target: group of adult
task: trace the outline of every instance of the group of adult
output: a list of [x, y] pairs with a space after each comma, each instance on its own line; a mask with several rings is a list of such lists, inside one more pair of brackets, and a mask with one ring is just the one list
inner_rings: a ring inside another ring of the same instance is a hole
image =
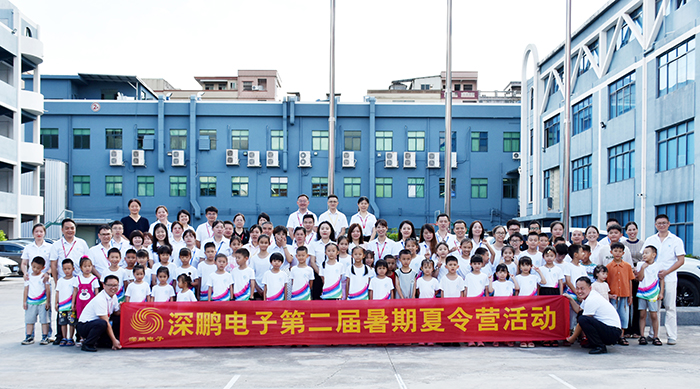
[[[129, 214], [116, 223], [118, 232], [91, 248], [84, 240], [75, 236], [77, 224], [72, 219], [65, 219], [61, 225], [62, 237], [50, 245], [44, 239], [47, 230], [40, 223], [33, 228], [34, 241], [26, 246], [22, 255], [22, 269], [26, 277], [30, 260], [39, 255], [47, 261], [45, 272], [56, 280], [63, 276], [60, 261], [68, 258], [78, 265], [81, 257], [90, 255], [90, 251], [108, 250], [112, 247], [132, 247], [134, 236], [143, 238], [145, 234], [153, 233], [155, 227], [162, 223], [170, 234], [173, 229], [194, 230], [198, 241], [202, 242], [214, 236], [213, 224], [218, 220], [218, 209], [209, 206], [205, 211], [207, 220], [195, 229], [191, 224], [191, 214], [185, 210], [179, 210], [175, 221], [170, 222], [168, 208], [162, 205], [155, 209], [156, 222], [150, 224], [146, 217], [140, 215], [141, 203], [137, 198], [128, 201]], [[676, 270], [683, 265], [685, 253], [682, 240], [669, 231], [669, 218], [665, 215], [658, 215], [655, 220], [656, 233], [643, 240], [639, 239], [637, 223], [630, 221], [624, 228], [627, 237], [623, 237], [623, 229], [615, 218], [606, 222], [607, 237], [599, 240], [600, 234], [597, 226], [588, 226], [584, 231], [574, 230], [566, 242], [589, 245], [592, 258], [608, 254], [602, 251], [603, 247], [620, 240], [625, 246], [625, 257], [634, 262], [641, 260], [641, 249], [652, 244], [658, 251], [657, 261], [663, 263], [663, 270], [658, 275], [665, 280], [664, 304], [666, 311], [665, 326], [669, 345], [677, 342], [676, 297], [677, 279]], [[442, 213], [434, 223], [423, 224], [418, 234], [412, 221], [404, 220], [398, 227], [398, 240], [391, 243], [402, 248], [409, 238], [419, 241], [421, 254], [433, 255], [437, 243], [445, 242], [451, 247], [458, 247], [463, 239], [472, 239], [472, 248], [487, 247], [498, 255], [513, 235], [520, 234], [522, 224], [516, 220], [509, 220], [506, 225], [493, 228], [493, 243], [488, 242], [484, 226], [478, 219], [468, 224], [462, 220], [452, 221]], [[297, 199], [298, 209], [289, 215], [286, 226], [290, 238], [300, 227], [315, 235], [319, 224], [326, 222], [332, 226], [334, 238], [346, 235], [349, 242], [360, 242], [380, 259], [393, 252], [367, 246], [375, 238], [377, 218], [369, 211], [369, 201], [365, 196], [358, 199], [358, 212], [349, 219], [338, 210], [339, 198], [334, 195], [328, 196], [328, 209], [318, 217], [308, 209], [309, 197], [302, 193]], [[605, 345], [614, 343], [620, 338], [620, 322], [612, 305], [600, 304], [601, 296], [591, 289], [590, 278], [576, 280], [576, 293], [580, 303], [572, 302], [573, 311], [580, 312], [578, 322], [593, 348], [605, 349]], [[104, 290], [89, 303], [78, 319], [77, 330], [82, 337], [98, 344], [120, 348], [118, 324], [119, 306], [115, 296], [119, 281], [108, 276], [103, 282]], [[255, 225], [245, 229], [245, 217], [239, 213], [227, 224], [228, 236], [237, 236], [245, 244], [262, 231], [261, 224], [271, 225], [269, 216], [265, 213], [260, 214]], [[564, 224], [555, 220], [550, 226], [550, 241], [564, 235]], [[528, 230], [540, 232], [542, 225], [534, 220], [527, 225]], [[632, 324], [630, 330], [634, 332], [636, 325]]]

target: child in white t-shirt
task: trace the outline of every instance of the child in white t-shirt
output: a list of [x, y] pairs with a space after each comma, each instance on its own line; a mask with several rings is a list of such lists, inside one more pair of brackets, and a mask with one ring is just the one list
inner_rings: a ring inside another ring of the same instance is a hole
[[190, 277], [187, 273], [183, 273], [178, 276], [177, 280], [179, 292], [177, 294], [176, 302], [196, 302], [197, 300], [192, 290], [191, 291], [192, 281]]
[[[489, 290], [493, 295], [495, 297], [511, 297], [518, 292], [519, 288], [516, 279], [511, 279], [508, 268], [504, 262], [496, 266], [494, 277], [494, 281], [489, 286]], [[509, 347], [513, 347], [515, 342], [509, 341], [505, 343]], [[498, 342], [493, 342], [493, 347], [497, 347], [501, 344]]]
[[197, 267], [200, 278], [200, 291], [199, 293], [200, 301], [209, 301], [209, 289], [208, 285], [211, 275], [217, 271], [217, 266], [215, 261], [216, 253], [216, 247], [213, 242], [209, 242], [204, 245], [205, 261], [200, 261]]
[[58, 314], [58, 323], [61, 327], [61, 331], [63, 338], [58, 345], [62, 346], [71, 346], [75, 345], [73, 338], [77, 321], [75, 309], [75, 303], [77, 295], [78, 285], [77, 277], [73, 277], [74, 265], [72, 259], [64, 259], [62, 263], [64, 277], [58, 280], [56, 284], [56, 290], [55, 307]]
[[369, 300], [369, 285], [371, 278], [375, 276], [375, 271], [371, 268], [363, 263], [364, 254], [365, 250], [360, 246], [355, 246], [352, 251], [352, 255], [353, 263], [345, 270], [346, 286], [346, 291], [345, 300]]
[[[423, 275], [416, 280], [416, 284], [415, 288], [419, 293], [419, 298], [435, 298], [437, 290], [441, 289], [439, 286], [439, 281], [433, 277], [434, 270], [432, 261], [428, 259], [424, 259], [421, 268]], [[447, 245], [441, 242], [440, 245], [443, 245], [443, 247], [447, 248]]]
[[554, 262], [557, 255], [555, 250], [552, 246], [548, 246], [543, 253], [543, 257], [545, 261], [545, 265], [539, 269], [544, 276], [540, 282], [539, 295], [561, 295], [563, 292], [563, 281], [565, 278], [563, 272], [559, 266], [556, 266]]
[[319, 273], [323, 281], [323, 290], [321, 298], [325, 300], [338, 300], [342, 298], [341, 278], [344, 273], [344, 265], [337, 261], [338, 248], [335, 243], [331, 242], [326, 245], [325, 250], [326, 259], [322, 262]]
[[515, 251], [513, 247], [509, 245], [505, 245], [501, 252], [501, 258], [503, 262], [507, 268], [511, 278], [515, 277], [518, 274], [517, 269], [517, 265], [515, 262]]
[[386, 276], [388, 269], [386, 261], [382, 260], [378, 260], [375, 264], [376, 277], [374, 277], [370, 280], [369, 289], [369, 300], [384, 300], [393, 298], [394, 285], [390, 278]]
[[[230, 271], [233, 281], [233, 293], [235, 301], [247, 301], [253, 299], [256, 279], [254, 270], [248, 265], [249, 253], [247, 249], [243, 248], [238, 248], [234, 254], [237, 266]], [[238, 239], [235, 235], [233, 239]]]
[[215, 262], [217, 270], [209, 276], [207, 284], [204, 286], [208, 288], [209, 301], [231, 301], [232, 289], [233, 280], [230, 273], [226, 272], [225, 269], [228, 264], [228, 259], [226, 254], [220, 253], [215, 256]]
[[159, 283], [154, 286], [151, 291], [151, 295], [150, 302], [163, 302], [174, 301], [176, 295], [173, 286], [167, 282], [170, 278], [169, 270], [166, 266], [162, 266], [157, 270], [156, 277]]
[[117, 277], [119, 281], [119, 290], [115, 293], [120, 303], [123, 303], [125, 300], [125, 293], [127, 285], [127, 271], [123, 268], [119, 267], [119, 263], [121, 262], [121, 251], [117, 248], [113, 247], [108, 250], [108, 259], [110, 266], [105, 270], [101, 276], [101, 282], [104, 283], [105, 278], [109, 275], [113, 275]]
[[459, 269], [459, 260], [454, 256], [448, 256], [444, 265], [448, 271], [440, 282], [439, 288], [441, 291], [441, 298], [454, 298], [465, 297], [465, 282], [463, 278], [459, 276], [457, 272]]
[[299, 301], [306, 301], [311, 300], [311, 291], [315, 275], [313, 270], [314, 269], [307, 265], [307, 260], [309, 257], [307, 247], [303, 246], [296, 247], [296, 257], [297, 265], [292, 267], [290, 272], [291, 288], [291, 293], [290, 300]]
[[145, 275], [145, 268], [141, 265], [135, 265], [133, 271], [135, 281], [129, 284], [126, 291], [125, 296], [125, 302], [146, 302], [151, 293], [151, 289], [150, 284], [144, 281]]
[[281, 271], [281, 267], [284, 262], [284, 256], [277, 252], [270, 255], [270, 263], [273, 269], [266, 271], [262, 278], [262, 282], [264, 286], [264, 295], [266, 301], [282, 301], [286, 299], [286, 288], [288, 281], [288, 276], [286, 272]]
[[643, 248], [643, 261], [638, 262], [635, 272], [639, 284], [637, 294], [639, 301], [639, 317], [640, 335], [639, 344], [643, 345], [647, 344], [647, 340], [644, 335], [646, 324], [646, 312], [649, 311], [654, 337], [651, 344], [659, 346], [663, 344], [658, 337], [659, 329], [659, 300], [663, 301], [664, 289], [664, 279], [658, 276], [659, 271], [664, 270], [663, 264], [657, 261], [657, 250], [655, 246], [650, 245]]
[[491, 281], [487, 275], [481, 271], [483, 264], [483, 259], [481, 255], [476, 254], [470, 259], [470, 264], [473, 270], [465, 276], [466, 297], [484, 297]]
[[23, 345], [34, 344], [34, 326], [38, 318], [42, 328], [42, 338], [40, 344], [45, 345], [49, 344], [50, 314], [51, 311], [50, 286], [42, 274], [45, 264], [44, 258], [37, 256], [32, 260], [31, 265], [32, 272], [24, 283], [23, 307], [25, 311], [26, 337], [22, 342]]
[[[181, 274], [187, 274], [190, 279], [190, 289], [195, 288], [199, 285], [199, 274], [197, 268], [191, 265], [191, 261], [192, 255], [191, 251], [186, 247], [179, 250], [178, 257], [181, 264], [175, 271], [175, 279], [178, 279]], [[180, 294], [181, 290], [178, 282], [176, 285], [176, 293]]]

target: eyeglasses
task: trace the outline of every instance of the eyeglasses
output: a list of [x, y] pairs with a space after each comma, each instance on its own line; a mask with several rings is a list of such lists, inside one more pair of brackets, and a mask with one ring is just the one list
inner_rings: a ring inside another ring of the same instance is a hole
[[657, 225], [667, 225], [670, 223], [666, 221], [662, 222], [658, 222], [654, 223]]
[[119, 284], [105, 284], [105, 287], [115, 288], [119, 287]]

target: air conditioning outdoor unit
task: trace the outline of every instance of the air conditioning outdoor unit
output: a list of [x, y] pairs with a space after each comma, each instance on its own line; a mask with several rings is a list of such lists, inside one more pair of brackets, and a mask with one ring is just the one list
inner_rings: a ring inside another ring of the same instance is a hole
[[132, 153], [132, 166], [137, 166], [144, 167], [145, 165], [145, 151], [143, 150], [133, 150]]
[[279, 151], [267, 151], [267, 158], [266, 167], [279, 167]]
[[110, 166], [122, 166], [124, 165], [123, 156], [123, 151], [121, 150], [110, 150], [109, 153], [109, 161]]
[[403, 167], [406, 168], [416, 168], [416, 153], [414, 152], [404, 152]]
[[247, 166], [250, 167], [259, 167], [261, 166], [260, 161], [260, 152], [258, 151], [248, 151], [248, 155]]
[[235, 166], [239, 165], [239, 159], [238, 150], [236, 149], [227, 149], [226, 152], [226, 165], [231, 166]]
[[456, 152], [452, 152], [451, 155], [451, 168], [457, 168], [457, 154]]
[[300, 151], [299, 154], [299, 160], [298, 167], [311, 167], [311, 152], [309, 151]]
[[521, 157], [520, 152], [513, 152], [512, 155], [512, 159], [515, 160], [520, 160]]
[[172, 166], [176, 167], [180, 167], [185, 166], [184, 150], [174, 150], [171, 152], [172, 160]]
[[440, 153], [438, 152], [429, 152], [427, 161], [426, 166], [428, 168], [440, 168]]
[[398, 157], [397, 152], [386, 152], [385, 157], [385, 163], [384, 167], [387, 168], [398, 168]]
[[354, 151], [343, 151], [342, 156], [342, 167], [345, 168], [354, 168], [356, 164], [355, 155]]

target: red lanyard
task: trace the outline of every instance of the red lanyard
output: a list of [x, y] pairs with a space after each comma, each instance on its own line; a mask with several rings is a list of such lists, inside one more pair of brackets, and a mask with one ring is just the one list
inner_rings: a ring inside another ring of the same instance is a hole
[[369, 215], [363, 220], [359, 213], [358, 212], [358, 217], [362, 223], [362, 229], [364, 234], [365, 227], [366, 229], [366, 224], [369, 218]]
[[65, 239], [62, 239], [61, 241], [64, 254], [64, 259], [69, 257], [70, 253], [71, 253], [74, 246], [76, 242], [75, 237], [68, 253], [66, 253], [64, 243], [63, 243]]
[[101, 247], [101, 250], [103, 254], [104, 255], [106, 260], [108, 260], [108, 255], [106, 252], [105, 254], [104, 247]]
[[[298, 222], [298, 226], [303, 226], [303, 217], [301, 219], [300, 216], [301, 215], [299, 211], [296, 211]], [[307, 210], [305, 214], [302, 216], [304, 216], [308, 214], [309, 211]]]
[[309, 239], [305, 241], [306, 246], [307, 245], [310, 244], [310, 243], [313, 238], [314, 234], [312, 231], [309, 235]]
[[205, 226], [207, 230], [208, 238], [211, 238], [213, 235], [213, 228], [210, 232], [210, 227], [208, 221], [205, 225]]
[[383, 255], [382, 255], [387, 243], [386, 240], [383, 244], [381, 251], [379, 249], [379, 245], [378, 241], [376, 242], [375, 242], [377, 249], [378, 254], [378, 258], [381, 259], [383, 258]]

